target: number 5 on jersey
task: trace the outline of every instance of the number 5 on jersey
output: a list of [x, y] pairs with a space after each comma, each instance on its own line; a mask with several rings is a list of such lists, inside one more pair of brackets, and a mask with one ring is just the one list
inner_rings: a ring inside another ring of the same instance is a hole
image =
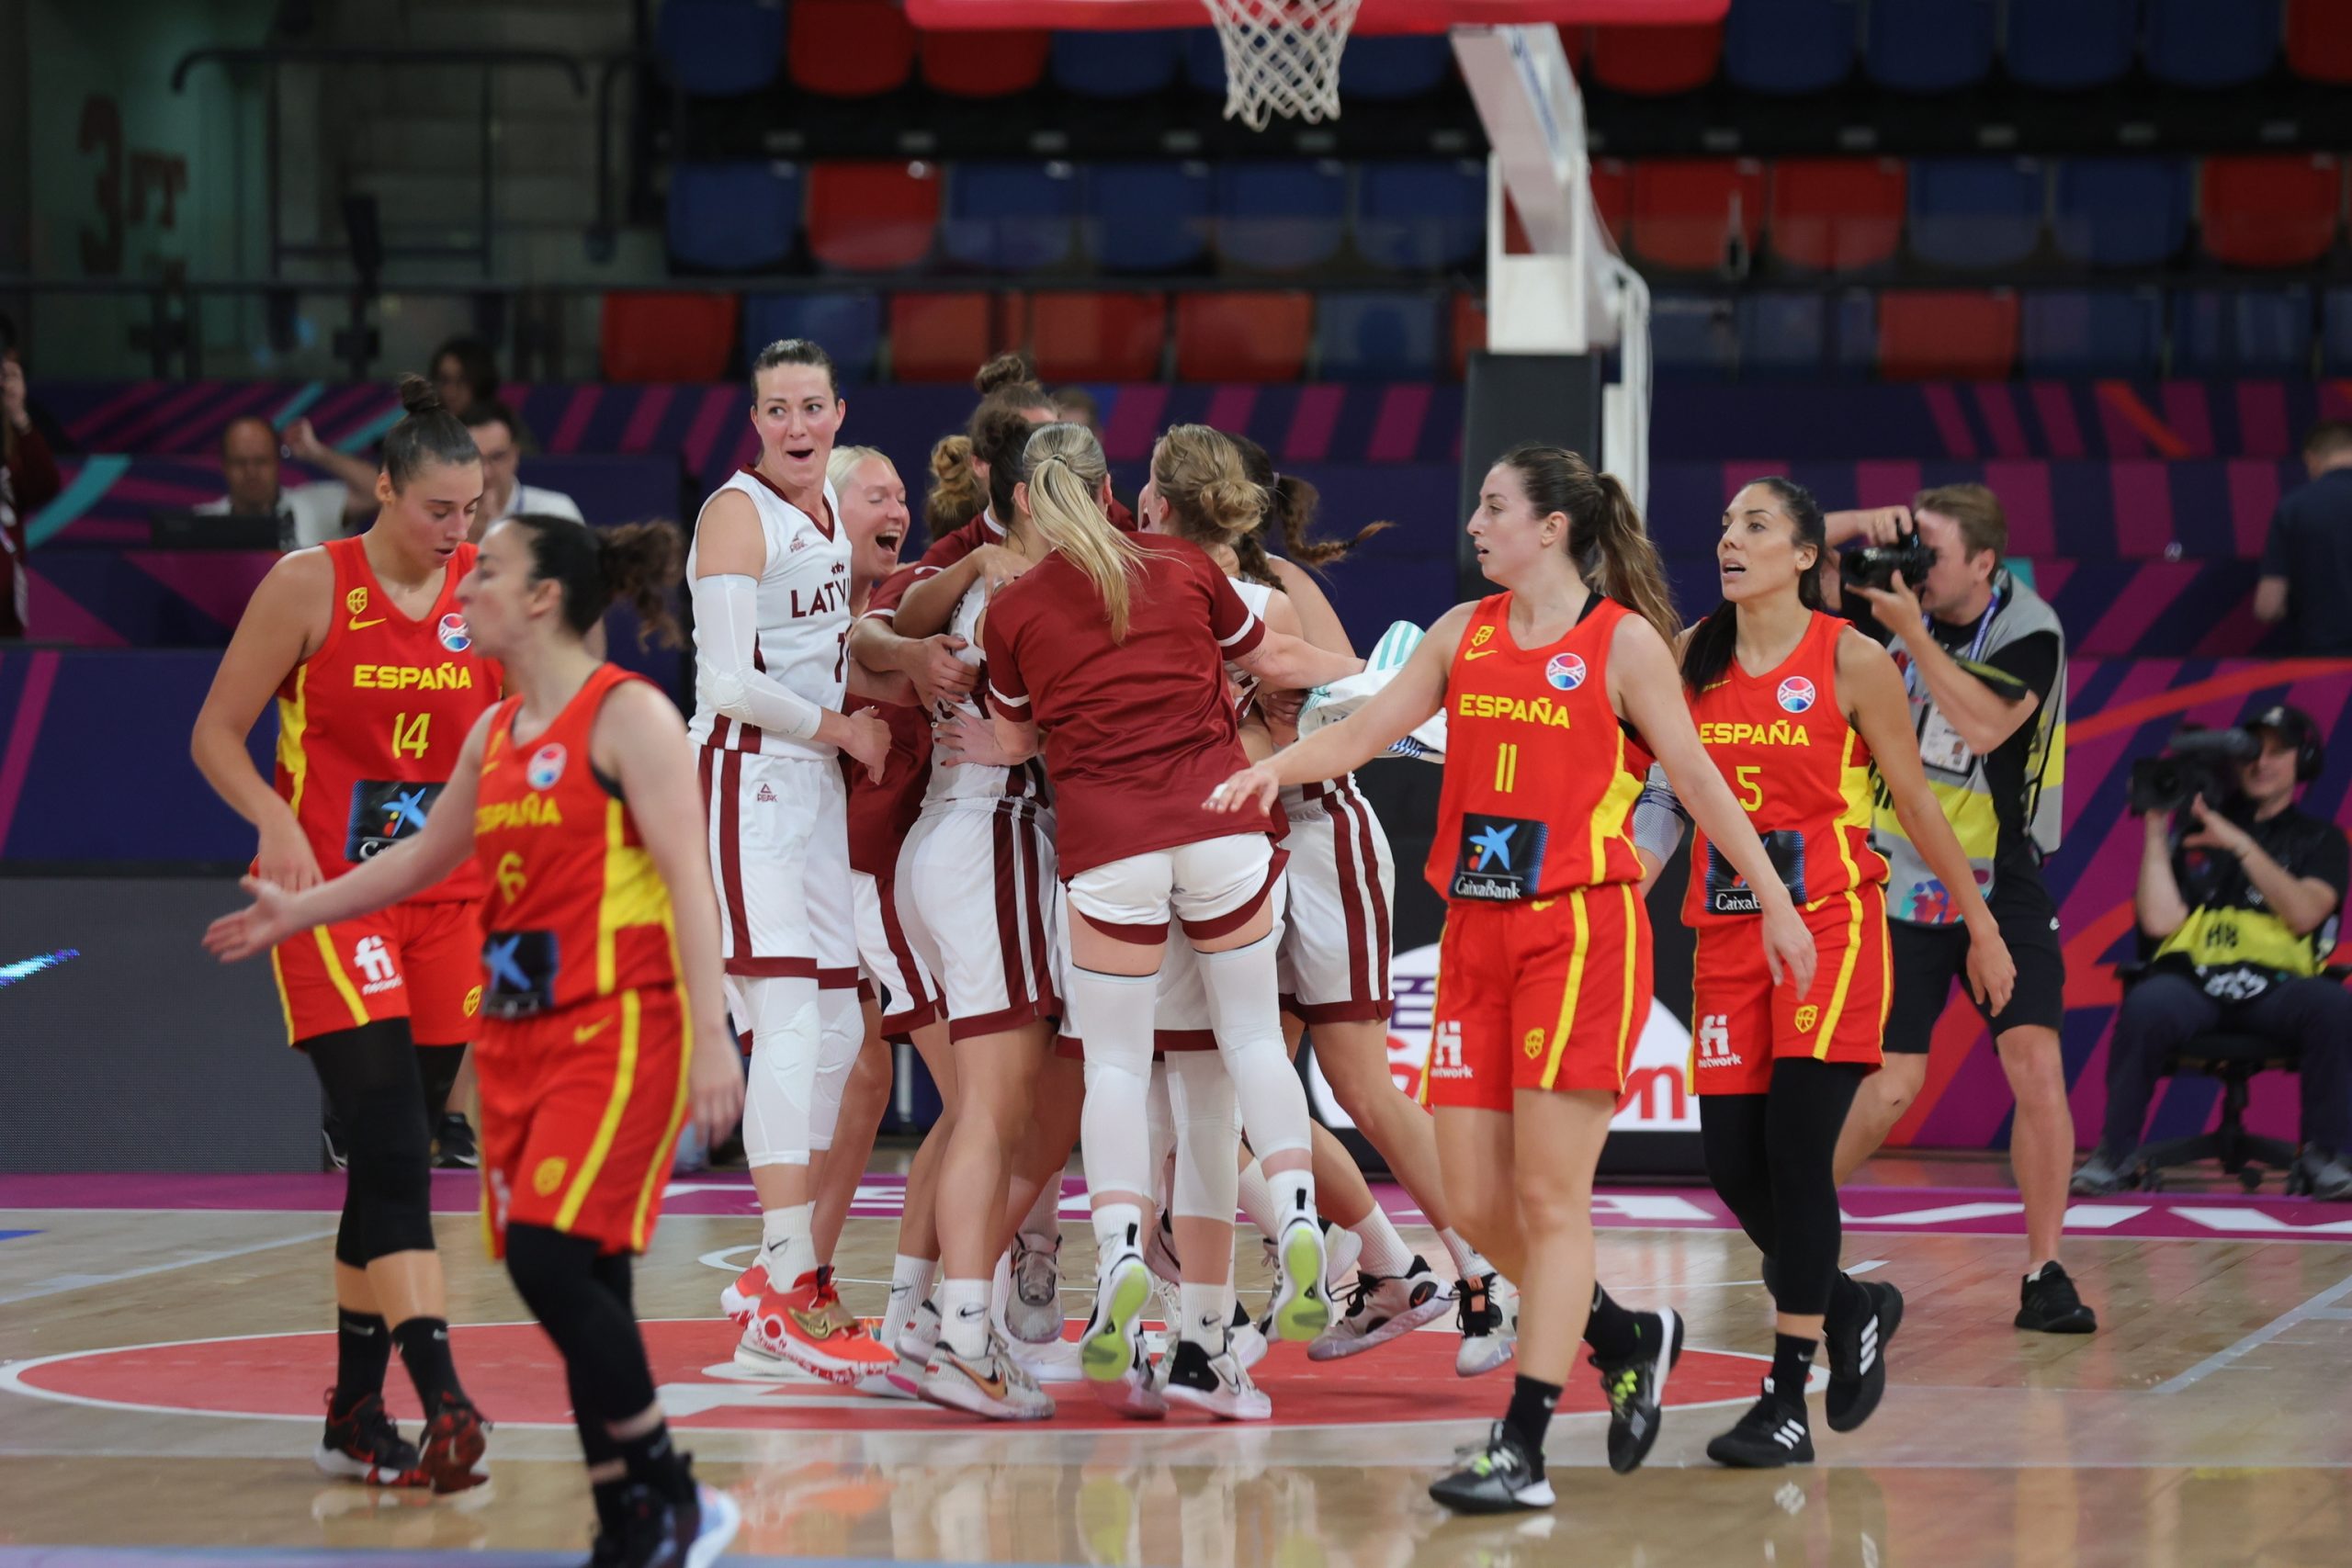
[[1746, 810], [1752, 813], [1761, 809], [1763, 803], [1763, 793], [1760, 781], [1761, 767], [1757, 764], [1742, 764], [1736, 768], [1736, 792], [1741, 804]]
[[404, 754], [423, 758], [427, 749], [429, 726], [432, 716], [429, 712], [412, 715], [405, 713], [397, 714], [394, 718], [391, 751], [395, 759]]

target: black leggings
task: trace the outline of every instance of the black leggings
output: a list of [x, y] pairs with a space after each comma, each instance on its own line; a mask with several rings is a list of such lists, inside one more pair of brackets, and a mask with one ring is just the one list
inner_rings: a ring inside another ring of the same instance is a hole
[[1782, 1058], [1774, 1062], [1768, 1093], [1700, 1097], [1703, 1149], [1710, 1180], [1748, 1235], [1775, 1266], [1776, 1304], [1782, 1313], [1804, 1317], [1826, 1313], [1837, 1274], [1841, 1237], [1833, 1158], [1841, 1132], [1865, 1069], [1859, 1065], [1825, 1063], [1804, 1058]]
[[628, 1254], [599, 1255], [597, 1242], [536, 1225], [514, 1224], [506, 1228], [506, 1265], [514, 1287], [565, 1360], [569, 1388], [585, 1456], [592, 1468], [620, 1456], [607, 1426], [637, 1416], [655, 1403], [655, 1387], [633, 1310], [632, 1261]]
[[362, 1269], [378, 1258], [401, 1252], [435, 1250], [430, 1209], [430, 1139], [423, 1068], [404, 1020], [385, 1020], [317, 1037], [301, 1043], [343, 1130], [348, 1158], [346, 1191], [334, 1249], [337, 1262]]

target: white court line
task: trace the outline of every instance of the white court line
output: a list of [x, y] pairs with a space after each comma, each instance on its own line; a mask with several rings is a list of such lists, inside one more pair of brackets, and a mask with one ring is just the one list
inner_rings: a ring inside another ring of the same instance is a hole
[[2212, 1373], [2224, 1369], [2246, 1354], [2304, 1322], [2319, 1316], [2338, 1301], [2352, 1293], [2352, 1276], [2348, 1276], [2279, 1317], [2150, 1391], [2157, 1395], [2181, 1393]]
[[0, 1296], [0, 1306], [132, 1280], [166, 1271], [174, 1271], [288, 1246], [334, 1236], [337, 1228], [328, 1228], [273, 1240], [202, 1254], [104, 1276], [77, 1275], [61, 1276], [34, 1288]]

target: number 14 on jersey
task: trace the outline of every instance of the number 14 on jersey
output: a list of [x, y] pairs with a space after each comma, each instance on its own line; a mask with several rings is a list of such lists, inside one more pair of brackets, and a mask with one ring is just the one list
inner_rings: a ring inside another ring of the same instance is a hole
[[432, 715], [428, 712], [413, 715], [405, 713], [397, 714], [393, 721], [391, 751], [395, 758], [406, 755], [422, 759], [429, 746], [428, 733]]

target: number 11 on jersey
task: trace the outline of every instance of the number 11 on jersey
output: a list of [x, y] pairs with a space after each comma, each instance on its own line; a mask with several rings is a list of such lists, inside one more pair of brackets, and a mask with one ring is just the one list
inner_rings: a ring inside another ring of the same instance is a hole
[[393, 724], [392, 754], [396, 759], [404, 754], [422, 759], [427, 749], [429, 726], [432, 716], [429, 712], [411, 715], [405, 713], [396, 714]]
[[1498, 793], [1510, 793], [1515, 789], [1516, 773], [1520, 747], [1515, 743], [1505, 743], [1498, 746], [1494, 787]]

